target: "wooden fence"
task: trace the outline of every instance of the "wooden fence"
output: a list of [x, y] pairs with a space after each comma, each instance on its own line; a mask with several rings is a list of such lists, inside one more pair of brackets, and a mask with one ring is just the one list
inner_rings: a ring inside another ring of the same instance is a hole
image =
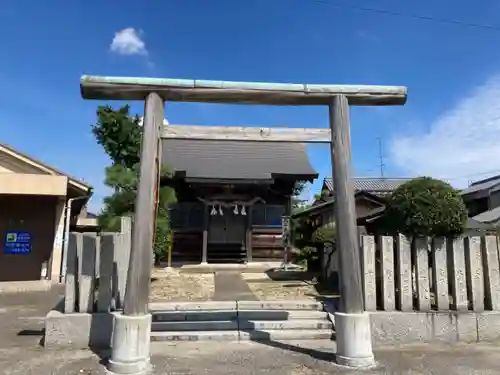
[[365, 307], [366, 311], [419, 311], [423, 312], [435, 310], [442, 311], [469, 311], [500, 310], [500, 268], [497, 236], [469, 237], [462, 237], [452, 240], [441, 238], [414, 240], [411, 244], [403, 235], [395, 237], [381, 236], [382, 237], [361, 236], [361, 254]]
[[128, 217], [121, 217], [121, 233], [71, 233], [69, 238], [67, 260], [67, 267], [65, 285], [65, 297], [64, 312], [68, 313], [77, 312], [107, 312], [121, 309], [125, 291], [131, 244], [131, 232], [132, 220]]

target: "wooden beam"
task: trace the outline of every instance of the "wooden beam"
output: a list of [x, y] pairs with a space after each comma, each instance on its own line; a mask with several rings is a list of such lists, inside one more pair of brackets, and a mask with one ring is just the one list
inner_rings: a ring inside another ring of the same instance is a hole
[[349, 107], [347, 99], [344, 95], [339, 95], [332, 98], [330, 109], [330, 126], [332, 133], [331, 155], [332, 159], [332, 173], [335, 190], [335, 206], [334, 204], [337, 239], [340, 262], [341, 311], [345, 313], [362, 313], [364, 309], [364, 302], [361, 278], [361, 267], [356, 218], [354, 191], [352, 187], [351, 164], [351, 155], [349, 113]]
[[151, 93], [146, 97], [145, 105], [142, 143], [140, 157], [140, 173], [135, 208], [132, 236], [131, 250], [124, 302], [123, 314], [131, 316], [144, 315], [148, 313], [149, 292], [153, 251], [155, 201], [158, 173], [158, 151], [160, 130], [163, 125], [164, 117], [164, 103], [161, 97], [155, 93]]
[[82, 97], [86, 99], [129, 100], [144, 100], [150, 92], [156, 92], [166, 101], [250, 104], [275, 105], [329, 105], [332, 96], [340, 94], [346, 96], [350, 105], [403, 105], [406, 101], [408, 88], [400, 86], [358, 85], [293, 84], [254, 82], [239, 82], [175, 79], [132, 77], [113, 77], [85, 75], [81, 77], [80, 84]]
[[300, 128], [267, 128], [247, 127], [225, 126], [204, 126], [182, 125], [169, 125], [163, 127], [161, 137], [167, 139], [213, 140], [234, 141], [248, 141], [259, 142], [263, 141], [278, 142], [311, 143], [329, 143], [331, 140], [330, 129]]

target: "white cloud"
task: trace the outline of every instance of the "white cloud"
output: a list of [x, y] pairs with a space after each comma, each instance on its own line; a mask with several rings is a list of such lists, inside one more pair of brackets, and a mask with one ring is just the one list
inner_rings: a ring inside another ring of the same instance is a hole
[[123, 55], [147, 55], [147, 51], [145, 43], [141, 38], [140, 33], [136, 29], [132, 28], [126, 28], [122, 30], [117, 32], [116, 32], [110, 46], [110, 51]]
[[492, 77], [484, 84], [476, 88], [449, 110], [433, 121], [427, 132], [409, 136], [398, 136], [392, 139], [390, 150], [392, 161], [409, 175], [426, 175], [447, 180], [456, 187], [466, 187], [469, 181], [482, 179], [491, 175], [500, 174], [500, 73]]

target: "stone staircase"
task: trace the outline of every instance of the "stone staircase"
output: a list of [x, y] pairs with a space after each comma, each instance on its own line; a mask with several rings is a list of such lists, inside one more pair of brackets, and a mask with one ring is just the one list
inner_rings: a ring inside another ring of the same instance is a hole
[[153, 318], [151, 337], [151, 341], [242, 341], [246, 340], [259, 341], [332, 339], [333, 331], [332, 324], [321, 303], [308, 301], [212, 301], [199, 303], [194, 302], [176, 303], [151, 303], [150, 308]]
[[207, 262], [210, 264], [243, 264], [246, 260], [246, 250], [243, 248], [241, 243], [229, 243], [213, 244], [209, 243], [207, 246]]

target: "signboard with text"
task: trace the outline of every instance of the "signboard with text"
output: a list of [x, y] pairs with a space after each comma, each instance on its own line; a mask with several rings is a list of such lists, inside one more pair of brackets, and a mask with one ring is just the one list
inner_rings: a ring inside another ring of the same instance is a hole
[[282, 216], [281, 228], [282, 230], [282, 240], [283, 246], [287, 247], [289, 246], [290, 234], [290, 217], [288, 216]]
[[282, 234], [286, 236], [289, 232], [290, 228], [290, 220], [289, 216], [282, 216]]
[[31, 234], [27, 232], [17, 231], [6, 231], [4, 239], [4, 254], [29, 254], [31, 251]]

